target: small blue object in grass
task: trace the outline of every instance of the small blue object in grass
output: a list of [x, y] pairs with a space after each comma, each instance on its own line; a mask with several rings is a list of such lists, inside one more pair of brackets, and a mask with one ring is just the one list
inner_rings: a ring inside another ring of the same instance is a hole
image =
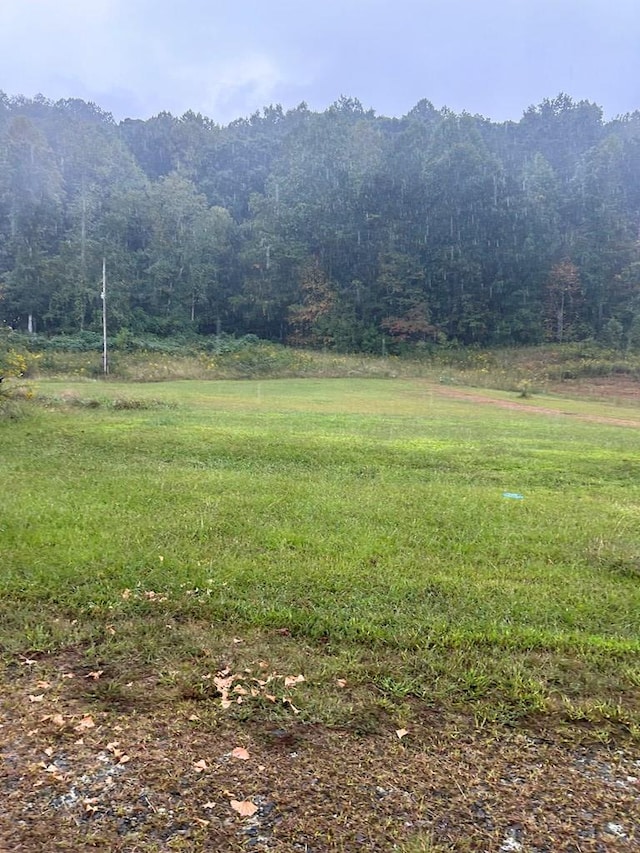
[[503, 492], [503, 497], [508, 499], [523, 500], [524, 498], [525, 497], [521, 494], [512, 492]]

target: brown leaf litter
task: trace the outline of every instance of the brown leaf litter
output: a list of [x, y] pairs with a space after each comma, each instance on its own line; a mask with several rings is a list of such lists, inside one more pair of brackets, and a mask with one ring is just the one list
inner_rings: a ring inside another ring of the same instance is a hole
[[[623, 853], [640, 850], [640, 755], [630, 742], [616, 747], [565, 743], [553, 732], [478, 729], [469, 718], [425, 711], [413, 718], [409, 731], [395, 726], [365, 737], [288, 717], [278, 720], [278, 736], [272, 736], [273, 722], [234, 719], [220, 709], [220, 694], [208, 700], [219, 714], [208, 722], [203, 702], [184, 701], [148, 712], [100, 711], [67, 691], [68, 682], [39, 664], [4, 689], [0, 701], [0, 753], [3, 762], [0, 850], [25, 851], [213, 851], [279, 851], [283, 853], [400, 850], [414, 838], [429, 837], [435, 850], [529, 853]], [[29, 702], [37, 681], [46, 678], [52, 685], [42, 702]]]

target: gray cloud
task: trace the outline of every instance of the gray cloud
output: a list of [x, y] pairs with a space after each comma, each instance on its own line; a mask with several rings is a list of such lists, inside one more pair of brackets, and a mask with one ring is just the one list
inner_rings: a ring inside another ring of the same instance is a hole
[[290, 108], [305, 99], [313, 108], [323, 108], [343, 93], [356, 96], [382, 114], [402, 115], [423, 97], [458, 111], [465, 109], [499, 119], [518, 118], [525, 106], [562, 91], [603, 104], [608, 116], [640, 108], [640, 18], [635, 0], [458, 0], [325, 0], [319, 3], [302, 0], [182, 0], [90, 0], [3, 0], [0, 10], [0, 87], [7, 93], [91, 99], [118, 116], [145, 117], [165, 109], [178, 114], [194, 108], [223, 123], [277, 101]]

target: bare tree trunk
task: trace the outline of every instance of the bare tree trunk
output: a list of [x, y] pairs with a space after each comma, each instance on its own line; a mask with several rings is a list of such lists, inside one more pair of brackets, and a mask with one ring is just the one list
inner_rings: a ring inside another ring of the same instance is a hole
[[557, 313], [557, 339], [560, 344], [563, 340], [564, 320], [564, 308], [565, 296], [562, 292], [560, 306]]

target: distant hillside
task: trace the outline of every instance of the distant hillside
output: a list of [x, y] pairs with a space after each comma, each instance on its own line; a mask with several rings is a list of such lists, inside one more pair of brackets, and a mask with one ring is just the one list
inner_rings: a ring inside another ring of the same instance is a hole
[[342, 98], [321, 114], [301, 105], [285, 113], [278, 105], [222, 127], [195, 113], [115, 123], [109, 114], [79, 100], [52, 101], [0, 95], [0, 321], [22, 330], [57, 333], [101, 328], [101, 258], [107, 259], [109, 329], [165, 335], [190, 330], [205, 334], [220, 331], [312, 346], [370, 352], [444, 343], [495, 345], [595, 339], [620, 348], [640, 348], [640, 111], [606, 123], [599, 106], [562, 95], [526, 110], [519, 122], [494, 123], [482, 117], [436, 109], [425, 99], [400, 119], [377, 116], [352, 98]]

